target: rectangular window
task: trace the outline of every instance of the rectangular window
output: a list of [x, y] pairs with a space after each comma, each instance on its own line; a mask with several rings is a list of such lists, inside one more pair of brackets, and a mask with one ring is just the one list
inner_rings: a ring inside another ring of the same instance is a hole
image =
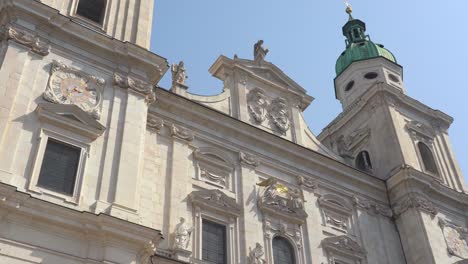
[[97, 23], [102, 24], [103, 19], [105, 11], [106, 1], [104, 0], [80, 0], [77, 7], [76, 14], [91, 20]]
[[64, 143], [53, 140], [49, 138], [47, 142], [37, 185], [44, 188], [57, 192], [69, 195], [73, 195], [79, 162], [80, 161], [81, 149]]
[[226, 227], [222, 225], [203, 219], [202, 226], [202, 259], [208, 263], [219, 264], [227, 264], [226, 235]]

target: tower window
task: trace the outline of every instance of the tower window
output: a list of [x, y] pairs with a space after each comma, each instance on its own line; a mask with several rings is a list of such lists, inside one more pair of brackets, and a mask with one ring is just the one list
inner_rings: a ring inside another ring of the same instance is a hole
[[106, 4], [106, 0], [79, 0], [78, 6], [77, 9], [76, 14], [86, 18], [100, 24], [102, 24], [104, 16]]
[[222, 225], [203, 219], [202, 226], [202, 258], [203, 260], [213, 264], [223, 264], [227, 263], [227, 258], [226, 235], [226, 227]]
[[289, 242], [289, 241], [282, 237], [275, 237], [272, 242], [274, 260], [274, 264], [295, 264], [295, 259], [294, 252], [293, 248]]
[[378, 77], [378, 73], [374, 72], [368, 72], [370, 73], [366, 73], [364, 76], [364, 78], [369, 79], [369, 80], [374, 79]]
[[425, 144], [421, 142], [420, 141], [417, 145], [418, 147], [425, 171], [430, 173], [434, 175], [438, 175], [438, 172], [434, 157], [432, 152], [429, 147]]
[[354, 34], [354, 37], [357, 39], [361, 38], [360, 37], [359, 28], [358, 30], [357, 28], [353, 30]]
[[368, 172], [372, 170], [372, 164], [371, 162], [369, 153], [366, 151], [362, 151], [357, 155], [355, 163], [356, 168], [362, 171], [366, 171]]
[[346, 86], [345, 89], [346, 92], [350, 91], [354, 86], [355, 82], [354, 81], [350, 81]]
[[40, 186], [53, 191], [69, 195], [73, 195], [77, 171], [81, 153], [81, 149], [70, 145], [49, 139], [47, 143], [38, 180], [38, 186]]
[[389, 74], [388, 76], [391, 81], [398, 83], [400, 82], [399, 78], [395, 75], [393, 74]]

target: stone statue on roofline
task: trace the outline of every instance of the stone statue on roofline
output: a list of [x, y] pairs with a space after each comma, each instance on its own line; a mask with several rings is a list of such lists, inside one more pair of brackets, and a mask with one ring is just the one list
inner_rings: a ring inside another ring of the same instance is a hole
[[263, 47], [264, 40], [259, 40], [254, 46], [254, 61], [258, 63], [264, 61], [264, 60], [266, 56], [269, 51], [268, 49]]
[[185, 66], [183, 61], [180, 61], [179, 64], [173, 64], [171, 68], [172, 76], [172, 80], [173, 86], [178, 85], [186, 85], [186, 79], [189, 77], [186, 75], [186, 71]]

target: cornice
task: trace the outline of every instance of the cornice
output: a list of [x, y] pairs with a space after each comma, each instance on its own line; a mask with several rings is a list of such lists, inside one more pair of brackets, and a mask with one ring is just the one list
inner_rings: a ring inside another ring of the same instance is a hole
[[371, 102], [371, 99], [377, 96], [381, 96], [383, 102], [399, 111], [402, 107], [409, 107], [429, 117], [429, 119], [434, 121], [441, 129], [446, 130], [450, 126], [453, 121], [453, 118], [439, 110], [435, 110], [397, 90], [386, 88], [384, 83], [374, 83], [368, 91], [355, 100], [356, 101], [341, 112], [338, 116], [327, 125], [317, 137], [321, 142], [327, 137], [335, 133], [348, 122], [367, 105]]
[[37, 35], [38, 34], [32, 31], [9, 24], [4, 26], [0, 27], [0, 40], [11, 40], [15, 42], [23, 45], [30, 48], [31, 52], [41, 56], [47, 56], [50, 51], [50, 46], [48, 43], [48, 41]]
[[23, 0], [9, 0], [13, 5], [7, 9], [12, 10], [16, 13], [23, 13], [22, 18], [31, 20], [36, 25], [35, 34], [49, 42], [52, 50], [59, 47], [64, 48], [60, 40], [66, 38], [69, 42], [72, 38], [75, 46], [86, 45], [83, 49], [90, 51], [116, 63], [126, 66], [130, 68], [143, 69], [148, 77], [150, 83], [155, 84], [160, 80], [169, 67], [168, 63], [166, 59], [143, 48], [135, 44], [118, 40], [102, 32], [86, 27], [67, 16], [61, 14], [55, 9], [44, 4], [39, 1]]
[[120, 241], [126, 241], [132, 243], [138, 243], [144, 251], [149, 247], [154, 248], [163, 238], [161, 231], [130, 222], [105, 214], [96, 214], [86, 211], [80, 211], [42, 200], [34, 197], [27, 193], [19, 191], [16, 187], [6, 184], [0, 182], [0, 208], [4, 209], [7, 213], [3, 217], [20, 214], [23, 216], [36, 221], [43, 221], [58, 227], [66, 228], [71, 231], [73, 230], [80, 233], [88, 233], [97, 236], [101, 236]]

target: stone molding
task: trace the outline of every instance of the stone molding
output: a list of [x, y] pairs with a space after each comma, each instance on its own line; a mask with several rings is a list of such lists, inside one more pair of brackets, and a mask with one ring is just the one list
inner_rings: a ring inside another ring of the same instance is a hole
[[21, 44], [30, 48], [32, 52], [41, 56], [47, 56], [50, 51], [50, 46], [48, 42], [39, 37], [37, 34], [24, 29], [21, 29], [12, 25], [6, 25], [0, 28], [1, 39], [7, 40], [11, 40], [17, 43]]
[[331, 251], [335, 253], [342, 254], [347, 257], [352, 257], [356, 259], [363, 259], [367, 256], [367, 251], [360, 245], [354, 240], [350, 237], [346, 235], [342, 235], [340, 236], [328, 237], [322, 240], [321, 244], [324, 249], [329, 252]]
[[319, 186], [319, 183], [317, 179], [312, 179], [307, 177], [301, 176], [297, 176], [297, 181], [299, 186], [303, 187], [313, 192], [317, 190]]
[[201, 208], [208, 208], [216, 210], [222, 212], [223, 214], [227, 214], [235, 216], [240, 216], [241, 210], [241, 205], [237, 204], [234, 198], [229, 197], [220, 190], [215, 189], [213, 190], [208, 190], [194, 191], [190, 193], [188, 197], [190, 202], [197, 206]]
[[148, 114], [147, 121], [147, 127], [150, 129], [155, 130], [158, 134], [164, 126], [164, 120], [158, 117], [151, 114]]
[[290, 118], [287, 107], [287, 102], [284, 98], [278, 97], [272, 101], [269, 108], [269, 114], [271, 122], [274, 124], [278, 131], [284, 134], [285, 133], [289, 130], [291, 124], [290, 123]]
[[405, 127], [412, 138], [415, 140], [421, 141], [431, 146], [433, 145], [433, 141], [436, 135], [436, 134], [432, 127], [427, 126], [417, 121], [412, 121], [408, 122]]
[[405, 212], [410, 209], [415, 209], [419, 210], [428, 214], [433, 218], [438, 214], [438, 210], [432, 202], [425, 198], [420, 194], [416, 193], [410, 193], [393, 207], [395, 218], [397, 218]]
[[261, 164], [260, 163], [257, 157], [253, 155], [249, 154], [245, 152], [239, 152], [239, 159], [241, 163], [241, 164], [245, 164], [253, 167], [257, 167]]
[[144, 96], [145, 97], [145, 101], [150, 104], [154, 102], [156, 99], [154, 90], [152, 85], [149, 83], [131, 76], [120, 73], [114, 73], [114, 84], [119, 87], [125, 89], [127, 89], [131, 91]]
[[[99, 119], [101, 114], [102, 95], [105, 83], [105, 81], [103, 78], [92, 75], [67, 65], [57, 60], [53, 60], [51, 67], [49, 80], [46, 89], [43, 94], [43, 98], [47, 101], [57, 104], [75, 104], [69, 100], [67, 95], [65, 98], [63, 94], [61, 97], [54, 93], [54, 86], [59, 85], [64, 81], [64, 78], [68, 78], [65, 80], [74, 79], [80, 80], [88, 85], [93, 85], [95, 90], [96, 95], [96, 101], [92, 107], [81, 105], [76, 105], [84, 111], [88, 113], [96, 119]], [[65, 75], [66, 77], [61, 76]]]
[[170, 129], [171, 131], [171, 136], [175, 138], [181, 139], [187, 141], [193, 141], [194, 139], [194, 133], [186, 128], [178, 125], [172, 124]]
[[319, 197], [318, 201], [320, 211], [322, 215], [324, 223], [323, 222], [324, 226], [330, 227], [334, 230], [338, 230], [342, 233], [350, 233], [353, 229], [351, 220], [353, 211], [351, 204], [345, 199], [337, 195], [329, 193]]
[[353, 204], [356, 208], [361, 209], [367, 212], [368, 214], [373, 215], [380, 215], [391, 218], [393, 216], [393, 212], [391, 208], [379, 204], [356, 196], [353, 196]]
[[267, 114], [267, 109], [268, 103], [265, 94], [264, 90], [260, 88], [254, 88], [248, 93], [247, 98], [247, 105], [248, 111], [250, 115], [254, 120], [256, 123], [260, 124], [264, 121], [266, 120]]
[[234, 164], [230, 160], [226, 154], [222, 152], [215, 148], [198, 148], [193, 154], [194, 160], [197, 166], [197, 180], [204, 180], [208, 182], [218, 186], [221, 188], [226, 189], [233, 190], [231, 182], [232, 182], [232, 177], [234, 170]]
[[444, 235], [444, 239], [447, 246], [447, 250], [450, 255], [455, 256], [462, 258], [468, 258], [468, 229], [455, 224], [450, 222], [440, 217], [439, 216], [438, 223]]
[[304, 249], [303, 248], [302, 240], [303, 236], [301, 226], [291, 222], [283, 221], [277, 218], [273, 215], [265, 215], [263, 222], [264, 232], [264, 236], [267, 241], [271, 241], [275, 236], [281, 236], [287, 238], [291, 241], [294, 241], [294, 245], [300, 250]]

